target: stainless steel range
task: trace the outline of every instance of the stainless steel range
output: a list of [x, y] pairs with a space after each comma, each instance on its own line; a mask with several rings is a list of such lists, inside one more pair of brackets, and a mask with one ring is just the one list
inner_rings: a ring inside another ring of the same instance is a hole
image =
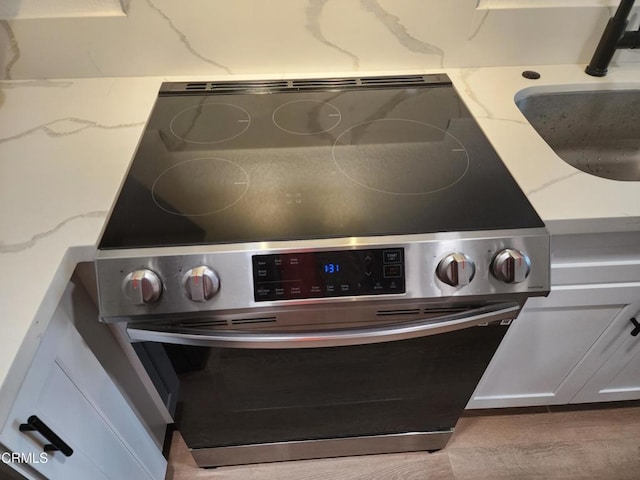
[[549, 238], [543, 224], [479, 128], [446, 75], [407, 76], [252, 82], [164, 83], [102, 237], [96, 261], [101, 317], [105, 322], [124, 322], [131, 341], [158, 348], [180, 383], [175, 421], [198, 463], [204, 466], [442, 448], [506, 331], [528, 297], [549, 292]]

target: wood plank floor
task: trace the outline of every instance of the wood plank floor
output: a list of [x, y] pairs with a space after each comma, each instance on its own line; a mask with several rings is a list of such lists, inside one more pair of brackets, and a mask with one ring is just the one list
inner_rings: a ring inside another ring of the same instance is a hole
[[563, 407], [480, 411], [470, 411], [458, 422], [455, 434], [445, 449], [439, 452], [378, 455], [288, 462], [209, 469], [199, 469], [191, 457], [180, 435], [174, 432], [170, 449], [167, 480], [320, 480], [329, 479], [352, 480], [516, 480], [636, 480], [640, 479], [640, 401], [626, 403], [567, 408]]

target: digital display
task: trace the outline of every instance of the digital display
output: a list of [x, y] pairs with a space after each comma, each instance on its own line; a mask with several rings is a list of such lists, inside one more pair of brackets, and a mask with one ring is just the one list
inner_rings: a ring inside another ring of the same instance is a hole
[[405, 293], [404, 252], [403, 248], [387, 248], [383, 249], [355, 250], [258, 255], [252, 257], [253, 266], [254, 294], [255, 301], [287, 300], [309, 298]]
[[340, 270], [340, 264], [334, 263], [325, 263], [323, 267], [324, 272], [330, 274], [338, 273]]

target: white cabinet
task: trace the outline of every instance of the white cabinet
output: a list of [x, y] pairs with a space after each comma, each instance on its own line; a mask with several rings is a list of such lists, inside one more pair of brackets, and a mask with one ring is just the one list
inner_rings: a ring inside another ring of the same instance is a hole
[[[44, 336], [15, 401], [10, 416], [0, 434], [0, 442], [8, 451], [23, 455], [34, 470], [50, 480], [96, 479], [140, 480], [147, 479], [160, 480], [165, 477], [166, 463], [158, 447], [76, 330], [67, 312], [58, 308]], [[72, 449], [73, 453], [69, 457], [59, 450], [42, 456], [44, 445], [52, 443], [38, 431], [20, 431], [20, 425], [25, 423], [34, 415]]]
[[640, 336], [631, 336], [634, 326], [630, 319], [640, 317], [640, 234], [633, 232], [625, 234], [570, 236], [555, 239], [556, 247], [552, 264], [552, 288], [549, 296], [529, 299], [518, 318], [514, 321], [466, 408], [511, 407], [640, 399]]
[[[596, 343], [613, 348], [604, 338], [605, 332], [613, 331], [629, 323], [640, 298], [640, 285], [607, 284], [584, 287], [563, 286], [554, 288], [549, 297], [532, 299], [512, 325], [487, 370], [468, 407], [474, 408], [510, 407], [569, 403], [602, 363], [607, 362], [611, 356], [594, 348]], [[610, 369], [620, 368], [611, 362]], [[640, 389], [635, 394], [640, 399]]]
[[640, 302], [631, 306], [623, 311], [600, 339], [593, 346], [588, 355], [575, 371], [575, 375], [591, 372], [594, 367], [599, 367], [596, 372], [576, 395], [571, 399], [571, 403], [582, 403], [615, 400], [630, 400], [640, 398], [640, 335], [631, 335], [637, 329], [631, 319], [640, 320]]

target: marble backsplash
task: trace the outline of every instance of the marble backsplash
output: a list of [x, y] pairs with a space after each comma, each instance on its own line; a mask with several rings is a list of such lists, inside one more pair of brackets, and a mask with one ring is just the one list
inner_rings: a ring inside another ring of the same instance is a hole
[[[183, 2], [172, 0], [129, 0], [125, 16], [68, 18], [10, 19], [0, 21], [0, 79], [21, 79], [166, 75], [206, 75], [216, 78], [253, 75], [270, 76], [302, 75], [321, 76], [327, 72], [353, 73], [358, 72], [406, 71], [462, 67], [587, 63], [613, 7], [576, 4], [570, 0], [567, 7], [485, 8], [476, 0], [190, 0]], [[618, 52], [615, 63], [640, 63], [638, 52]]]

